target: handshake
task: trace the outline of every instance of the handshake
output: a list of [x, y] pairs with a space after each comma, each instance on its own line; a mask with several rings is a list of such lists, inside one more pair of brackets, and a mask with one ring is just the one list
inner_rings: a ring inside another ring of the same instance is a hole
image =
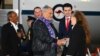
[[64, 38], [62, 39], [58, 39], [57, 42], [58, 47], [59, 46], [66, 45], [67, 42], [69, 42], [69, 38]]

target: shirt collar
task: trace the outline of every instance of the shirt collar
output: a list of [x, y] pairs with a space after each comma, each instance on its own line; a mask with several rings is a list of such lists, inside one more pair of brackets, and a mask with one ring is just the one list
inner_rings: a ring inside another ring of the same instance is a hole
[[72, 18], [69, 16], [64, 18], [67, 18], [65, 19], [70, 18], [68, 19]]
[[10, 21], [10, 22], [16, 31], [17, 33], [18, 25], [19, 24], [16, 24]]

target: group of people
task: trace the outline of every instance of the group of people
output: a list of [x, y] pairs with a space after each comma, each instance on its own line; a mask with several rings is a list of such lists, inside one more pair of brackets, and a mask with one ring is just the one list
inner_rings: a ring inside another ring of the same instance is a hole
[[86, 48], [87, 46], [90, 42], [90, 34], [87, 21], [84, 14], [80, 11], [73, 11], [73, 8], [71, 4], [70, 3], [66, 3], [63, 6], [63, 10], [64, 16], [63, 20], [62, 18], [59, 24], [59, 32], [57, 32], [57, 31], [53, 24], [52, 25], [53, 11], [51, 7], [46, 5], [46, 6], [42, 7], [44, 8], [42, 9], [39, 7], [35, 7], [34, 10], [34, 17], [32, 17], [28, 16], [27, 22], [29, 27], [27, 34], [26, 35], [23, 27], [20, 23], [19, 25], [19, 20], [17, 14], [13, 11], [8, 12], [7, 16], [8, 18], [8, 23], [4, 25], [3, 25], [1, 33], [2, 37], [2, 45], [3, 55], [6, 56], [22, 56], [21, 53], [21, 49], [20, 51], [21, 47], [20, 49], [21, 43], [22, 41], [27, 39], [28, 41], [27, 48], [29, 49], [25, 51], [28, 51], [28, 56], [57, 56], [57, 47], [60, 46], [58, 47], [62, 46], [63, 48], [63, 50], [61, 56], [85, 56], [86, 54]]

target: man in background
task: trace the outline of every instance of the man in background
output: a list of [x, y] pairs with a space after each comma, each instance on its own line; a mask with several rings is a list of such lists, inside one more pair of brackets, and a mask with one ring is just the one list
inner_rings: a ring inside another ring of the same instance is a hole
[[4, 56], [20, 56], [20, 47], [19, 49], [21, 41], [21, 40], [25, 35], [24, 29], [22, 25], [18, 23], [19, 21], [18, 17], [16, 12], [12, 11], [9, 11], [7, 15], [8, 19], [8, 22], [7, 23], [3, 25], [1, 32], [1, 39], [2, 43], [1, 41], [2, 45], [2, 51]]
[[42, 11], [40, 7], [35, 7], [34, 10], [34, 17], [37, 19], [42, 16]]

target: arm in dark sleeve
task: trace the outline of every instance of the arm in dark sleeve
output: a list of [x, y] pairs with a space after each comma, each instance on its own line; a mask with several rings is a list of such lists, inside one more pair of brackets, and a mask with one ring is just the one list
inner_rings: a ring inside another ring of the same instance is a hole
[[4, 25], [1, 30], [1, 44], [3, 52], [4, 56], [5, 55], [9, 54], [9, 49], [8, 38], [8, 34], [9, 36], [8, 31], [7, 29]]
[[58, 34], [60, 40], [62, 38], [64, 34], [62, 33], [64, 32], [63, 29], [64, 31], [63, 26], [64, 28], [63, 23], [62, 20], [59, 24], [59, 36]]

